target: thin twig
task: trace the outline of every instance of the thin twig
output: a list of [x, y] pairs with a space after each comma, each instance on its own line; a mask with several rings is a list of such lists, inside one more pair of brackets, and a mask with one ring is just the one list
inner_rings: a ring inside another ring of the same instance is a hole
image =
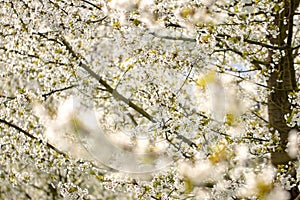
[[176, 95], [179, 93], [186, 83], [190, 75], [193, 68], [193, 66], [192, 64], [187, 75], [185, 78], [185, 79], [180, 88], [177, 90]]
[[181, 41], [190, 42], [196, 42], [196, 39], [193, 38], [179, 37], [166, 36], [158, 35], [157, 33], [151, 32], [150, 34], [158, 38], [169, 40]]
[[251, 113], [253, 114], [258, 118], [265, 122], [265, 123], [269, 124], [269, 121], [268, 121], [261, 116], [256, 113], [257, 112], [252, 111]]

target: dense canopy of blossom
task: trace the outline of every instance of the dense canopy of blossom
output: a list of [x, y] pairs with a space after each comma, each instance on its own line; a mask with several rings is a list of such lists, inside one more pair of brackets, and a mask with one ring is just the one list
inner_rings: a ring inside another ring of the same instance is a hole
[[[275, 199], [282, 200], [297, 196], [299, 179], [298, 152], [299, 138], [297, 128], [300, 124], [299, 92], [295, 83], [299, 80], [300, 14], [299, 0], [104, 0], [1, 0], [0, 5], [0, 73], [0, 199], [9, 199]], [[285, 110], [280, 113], [274, 103], [282, 90], [286, 91], [282, 97]], [[288, 162], [278, 161], [275, 153], [287, 152]]]

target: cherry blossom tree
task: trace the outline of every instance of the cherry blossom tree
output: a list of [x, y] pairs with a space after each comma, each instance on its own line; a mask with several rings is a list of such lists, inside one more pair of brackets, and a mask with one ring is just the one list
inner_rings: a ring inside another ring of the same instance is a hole
[[137, 0], [2, 0], [0, 15], [0, 114], [0, 181], [0, 199], [279, 199], [299, 199], [299, 144], [298, 127], [300, 122], [298, 81], [299, 77], [300, 19], [300, 0], [218, 0], [169, 1]]

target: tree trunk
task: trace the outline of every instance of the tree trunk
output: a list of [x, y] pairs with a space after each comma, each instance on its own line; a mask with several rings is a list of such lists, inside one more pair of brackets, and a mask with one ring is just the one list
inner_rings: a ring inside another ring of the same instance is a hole
[[[275, 15], [274, 25], [280, 32], [275, 38], [272, 34], [268, 37], [270, 42], [274, 47], [274, 48], [269, 49], [269, 70], [271, 70], [270, 76], [267, 83], [269, 88], [272, 88], [272, 91], [268, 97], [268, 111], [270, 127], [272, 132], [278, 131], [280, 135], [280, 144], [276, 151], [272, 152], [271, 161], [276, 166], [287, 163], [292, 160], [285, 151], [287, 145], [288, 135], [291, 129], [297, 127], [288, 127], [284, 116], [291, 113], [291, 104], [288, 99], [289, 92], [290, 93], [297, 90], [297, 84], [295, 74], [293, 48], [292, 44], [293, 34], [293, 20], [295, 13], [295, 11], [299, 5], [299, 0], [282, 0], [277, 3], [284, 3], [283, 11], [278, 11]], [[291, 193], [292, 199], [294, 199], [296, 194]]]

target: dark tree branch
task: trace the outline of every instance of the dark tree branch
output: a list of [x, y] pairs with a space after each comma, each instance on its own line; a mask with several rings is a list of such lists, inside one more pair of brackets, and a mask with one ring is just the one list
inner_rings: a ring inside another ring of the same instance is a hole
[[[248, 39], [244, 38], [243, 37], [243, 41], [249, 44], [252, 44], [267, 48], [275, 50], [283, 50], [287, 48], [287, 46], [285, 45], [280, 46], [276, 46], [268, 44], [261, 42]], [[231, 36], [227, 34], [217, 34], [217, 37], [225, 38], [230, 39], [238, 39], [236, 40], [241, 41], [242, 39], [242, 37], [238, 36]]]
[[[84, 2], [98, 9], [98, 10], [102, 10], [101, 7], [100, 7], [95, 4], [91, 3], [92, 2], [85, 0], [81, 0]], [[105, 18], [106, 18], [106, 17], [105, 16]]]
[[18, 17], [22, 25], [22, 28], [27, 32], [28, 31], [27, 26], [24, 22], [22, 18], [19, 17], [19, 14], [15, 8], [15, 4], [14, 6], [13, 2], [10, 2], [12, 8], [14, 12]]
[[0, 98], [3, 98], [11, 100], [15, 99], [16, 97], [7, 96], [3, 95], [0, 95]]
[[160, 200], [160, 198], [156, 198], [155, 196], [151, 195], [151, 198], [156, 200]]
[[107, 18], [107, 16], [105, 16], [101, 18], [96, 20], [90, 20], [91, 23], [96, 23], [101, 22]]
[[269, 121], [268, 121], [254, 111], [250, 112], [258, 118], [265, 122], [267, 124], [269, 124]]
[[127, 116], [128, 116], [135, 127], [139, 125], [138, 124], [134, 118], [132, 114], [128, 113]]
[[[247, 81], [252, 83], [261, 87], [267, 88], [271, 90], [273, 88], [269, 88], [268, 86], [258, 83], [248, 80], [246, 78], [230, 73], [226, 73], [228, 72], [221, 71], [220, 73], [226, 74], [232, 76], [233, 76], [240, 79], [244, 81]], [[220, 67], [222, 66], [217, 66]]]
[[[229, 51], [234, 53], [238, 55], [243, 59], [245, 59], [243, 53], [237, 50], [238, 49], [233, 49], [231, 48], [226, 44], [225, 43], [226, 49], [221, 49], [214, 51], [216, 52], [220, 51], [224, 52]], [[258, 65], [262, 65], [267, 66], [269, 63], [268, 62], [259, 60], [254, 58], [254, 59], [249, 60], [248, 62], [249, 62], [255, 66], [256, 68], [257, 66], [257, 70], [261, 69], [262, 68]], [[252, 53], [255, 54], [257, 53]], [[219, 40], [220, 42], [220, 39]]]
[[300, 45], [298, 45], [294, 47], [293, 46], [292, 50], [296, 50], [300, 48]]
[[[168, 134], [172, 135], [172, 132], [170, 130], [166, 130], [168, 131], [165, 131], [165, 137], [168, 142], [176, 149], [180, 152], [181, 152], [181, 153], [184, 157], [189, 159], [190, 158], [193, 156], [189, 155], [181, 150], [180, 145], [178, 145], [172, 142], [172, 138], [171, 140]], [[189, 141], [190, 142], [194, 144], [193, 142]]]
[[[8, 126], [13, 128], [22, 133], [28, 137], [35, 140], [39, 141], [41, 140], [28, 132], [24, 130], [18, 126], [12, 123], [7, 121], [4, 119], [0, 119], [0, 123], [2, 123], [8, 125]], [[47, 147], [55, 151], [56, 152], [65, 156], [66, 154], [66, 153], [58, 149], [54, 146], [51, 144], [47, 142], [45, 143]]]
[[49, 98], [47, 97], [57, 92], [65, 91], [66, 90], [70, 89], [74, 87], [77, 87], [79, 85], [72, 85], [70, 86], [58, 89], [56, 89], [44, 94], [42, 94], [42, 97], [45, 99]]
[[24, 56], [25, 56], [33, 58], [39, 58], [39, 56], [31, 54], [30, 54], [16, 50], [12, 49], [8, 49], [4, 46], [1, 46], [0, 49], [1, 49], [5, 51], [17, 54]]
[[52, 4], [53, 4], [54, 7], [59, 9], [60, 10], [66, 15], [68, 15], [68, 12], [60, 7], [57, 3], [53, 2], [50, 0], [48, 1]]
[[292, 43], [293, 35], [293, 29], [294, 13], [295, 11], [294, 4], [293, 0], [291, 0], [289, 4], [290, 9], [289, 7], [288, 11], [289, 9], [288, 18], [288, 25], [287, 32], [288, 30], [287, 42], [287, 46], [291, 47]]
[[236, 138], [231, 136], [231, 135], [218, 131], [219, 130], [210, 129], [211, 131], [220, 135], [228, 137], [230, 140], [238, 139], [245, 140], [250, 140], [264, 142], [269, 142], [269, 140], [255, 137], [244, 136], [242, 137], [236, 137]]
[[169, 193], [167, 197], [167, 200], [176, 189], [177, 191], [177, 188], [173, 188]]
[[[72, 85], [70, 86], [58, 89], [53, 90], [47, 93], [42, 94], [42, 97], [45, 99], [49, 98], [47, 97], [57, 92], [65, 91], [66, 90], [70, 89], [74, 87], [76, 87], [79, 85]], [[13, 100], [17, 98], [14, 96], [11, 97], [11, 96], [0, 95], [0, 98], [5, 98], [9, 100]]]

